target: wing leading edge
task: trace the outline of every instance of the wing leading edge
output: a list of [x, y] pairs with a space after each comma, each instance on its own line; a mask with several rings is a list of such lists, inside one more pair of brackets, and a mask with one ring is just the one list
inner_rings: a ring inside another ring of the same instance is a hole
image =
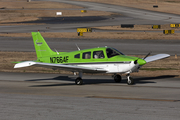
[[156, 54], [158, 55], [151, 56], [144, 59], [147, 63], [150, 62], [157, 60], [166, 58], [170, 56], [169, 54]]
[[95, 72], [100, 73], [104, 73], [108, 72], [106, 70], [93, 68], [85, 67], [77, 66], [73, 65], [61, 64], [45, 63], [30, 61], [24, 61], [26, 62], [22, 62], [15, 65], [14, 68], [18, 68], [32, 66], [42, 67], [54, 69], [62, 69], [70, 71], [78, 72], [80, 71], [90, 73]]

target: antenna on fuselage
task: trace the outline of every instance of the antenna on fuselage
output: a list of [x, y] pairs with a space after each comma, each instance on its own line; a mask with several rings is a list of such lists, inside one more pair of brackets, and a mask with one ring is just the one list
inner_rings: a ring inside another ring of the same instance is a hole
[[80, 49], [77, 44], [75, 44], [78, 50], [80, 51]]
[[56, 53], [59, 55], [58, 51], [55, 49]]

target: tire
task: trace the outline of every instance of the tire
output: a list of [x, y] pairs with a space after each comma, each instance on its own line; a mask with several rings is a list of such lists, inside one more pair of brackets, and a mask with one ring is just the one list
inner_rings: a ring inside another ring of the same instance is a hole
[[135, 83], [133, 78], [129, 76], [127, 82], [128, 85], [133, 85]]
[[120, 75], [115, 75], [114, 77], [114, 81], [117, 83], [121, 82], [122, 78]]
[[82, 85], [83, 83], [83, 81], [81, 77], [77, 77], [79, 78], [76, 78], [75, 83], [77, 85]]

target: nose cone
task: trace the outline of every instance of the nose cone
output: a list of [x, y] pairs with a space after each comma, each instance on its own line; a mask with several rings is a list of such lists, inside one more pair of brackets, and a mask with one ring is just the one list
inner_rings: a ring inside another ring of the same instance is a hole
[[142, 65], [146, 64], [146, 61], [142, 59], [138, 59], [138, 61], [137, 61], [139, 65]]

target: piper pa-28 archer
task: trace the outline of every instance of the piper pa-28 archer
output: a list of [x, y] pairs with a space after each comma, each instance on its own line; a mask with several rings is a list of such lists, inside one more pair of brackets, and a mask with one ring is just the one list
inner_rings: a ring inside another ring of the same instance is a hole
[[74, 73], [78, 72], [80, 76], [76, 78], [75, 82], [78, 86], [83, 84], [82, 75], [84, 73], [109, 73], [114, 74], [114, 78], [115, 82], [121, 82], [121, 74], [127, 74], [127, 84], [130, 85], [134, 84], [134, 81], [132, 77], [130, 77], [130, 73], [134, 72], [138, 72], [139, 69], [144, 65], [149, 62], [165, 58], [171, 56], [167, 54], [158, 54], [153, 56], [147, 57], [150, 55], [149, 54], [142, 58], [127, 56], [122, 53], [116, 49], [111, 47], [101, 47], [88, 49], [80, 50], [76, 51], [68, 52], [55, 52], [51, 50], [46, 42], [39, 32], [32, 32], [32, 35], [35, 48], [37, 56], [37, 60], [31, 61], [27, 61], [19, 62], [15, 64], [14, 68], [18, 68], [32, 66], [50, 68], [54, 70], [58, 69], [62, 69], [74, 72]]

